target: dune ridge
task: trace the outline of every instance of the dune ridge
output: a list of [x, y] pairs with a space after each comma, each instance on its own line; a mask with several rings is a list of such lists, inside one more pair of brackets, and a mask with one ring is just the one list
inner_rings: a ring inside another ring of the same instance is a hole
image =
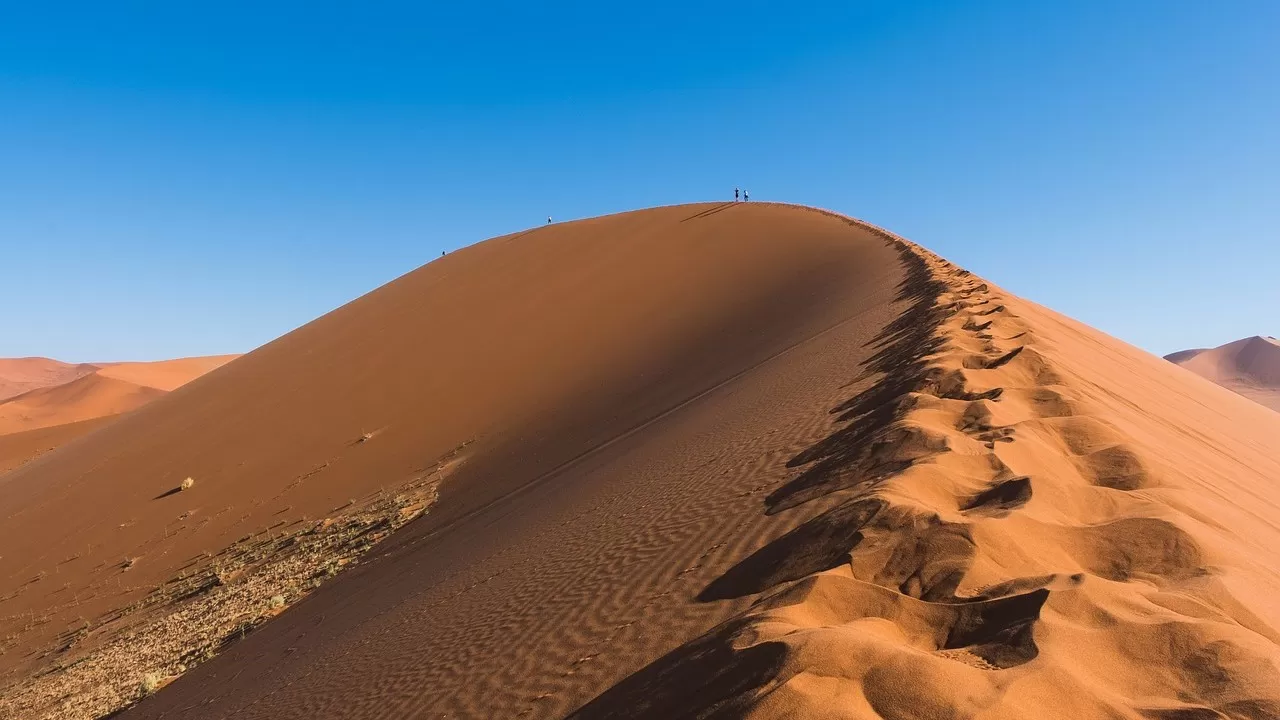
[[[643, 660], [716, 624], [724, 608], [684, 606], [684, 598], [744, 549], [784, 530], [790, 519], [755, 517], [753, 499], [784, 472], [777, 462], [795, 438], [770, 432], [773, 412], [806, 405], [849, 378], [834, 354], [854, 352], [890, 317], [897, 256], [878, 237], [794, 208], [709, 203], [632, 212], [525, 231], [453, 252], [26, 466], [1, 476], [0, 604], [0, 716], [90, 718], [138, 702], [122, 716], [400, 717], [432, 708], [493, 716], [568, 712]], [[79, 532], [49, 535], [54, 521]]]
[[[912, 269], [901, 291], [915, 302], [887, 331], [866, 371], [881, 378], [877, 385], [833, 409], [837, 428], [830, 437], [792, 459], [801, 475], [765, 500], [770, 513], [834, 495], [843, 501], [748, 557], [701, 592], [704, 602], [763, 593], [748, 611], [636, 673], [583, 707], [573, 717], [969, 717], [1280, 718], [1280, 621], [1273, 598], [1280, 587], [1276, 561], [1280, 423], [1238, 403], [1228, 406], [1242, 423], [1263, 423], [1244, 439], [1233, 424], [1170, 426], [1168, 419], [1190, 419], [1200, 392], [1166, 402], [1151, 390], [1176, 390], [1144, 354], [1019, 299], [901, 238], [897, 239]], [[1190, 443], [1207, 452], [1176, 458]]]
[[[121, 718], [682, 717], [1105, 717], [1131, 720], [1274, 717], [1280, 708], [1276, 617], [1280, 416], [1089, 328], [1018, 298], [877, 227], [797, 206], [719, 203], [656, 209], [525, 231], [452, 254], [278, 340], [213, 376], [0, 478], [0, 544], [20, 554], [0, 558], [1, 716], [89, 718], [124, 708]], [[32, 538], [56, 516], [89, 529], [74, 538]]]
[[1216, 348], [1187, 350], [1166, 355], [1165, 359], [1217, 384], [1274, 410], [1280, 411], [1280, 342], [1272, 337], [1255, 336], [1225, 344]]

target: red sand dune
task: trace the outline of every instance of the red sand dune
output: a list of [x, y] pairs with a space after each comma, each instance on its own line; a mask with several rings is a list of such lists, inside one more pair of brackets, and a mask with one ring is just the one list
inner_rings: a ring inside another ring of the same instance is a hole
[[102, 376], [94, 372], [67, 383], [33, 390], [0, 403], [0, 434], [5, 434], [48, 427], [131, 411], [163, 395], [164, 391]]
[[65, 383], [98, 370], [97, 365], [87, 363], [70, 364], [46, 358], [34, 357], [24, 358], [0, 358], [0, 402], [17, 395], [41, 388]]
[[131, 411], [224, 364], [238, 356], [224, 355], [151, 362], [68, 364], [40, 358], [0, 359], [0, 374], [11, 387], [28, 387], [26, 391], [0, 401], [0, 474], [105, 424], [103, 419]]
[[1280, 411], [1280, 342], [1272, 337], [1255, 336], [1210, 349], [1198, 349], [1182, 351], [1167, 355], [1166, 359], [1234, 392], [1238, 393], [1274, 410]]
[[87, 718], [136, 702], [122, 718], [682, 717], [714, 715], [773, 717], [1270, 717], [1280, 713], [1280, 556], [1280, 417], [1096, 331], [1022, 300], [874, 227], [791, 205], [701, 205], [663, 208], [550, 226], [488, 241], [444, 257], [37, 461], [0, 476], [0, 716]]
[[172, 391], [196, 378], [229, 362], [240, 355], [202, 356], [150, 362], [128, 362], [98, 363], [97, 375], [127, 382], [143, 387]]
[[[131, 411], [233, 359], [235, 355], [227, 355], [147, 362], [82, 364], [74, 366], [48, 361], [51, 371], [42, 376], [49, 383], [0, 402], [0, 435], [70, 423]], [[24, 363], [27, 359], [0, 360], [5, 365]]]

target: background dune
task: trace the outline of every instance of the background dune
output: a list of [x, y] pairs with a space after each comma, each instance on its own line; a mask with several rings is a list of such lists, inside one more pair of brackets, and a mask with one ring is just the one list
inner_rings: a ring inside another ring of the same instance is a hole
[[97, 375], [130, 383], [138, 386], [166, 391], [172, 391], [198, 377], [231, 361], [240, 356], [235, 354], [193, 357], [159, 361], [98, 363]]
[[1274, 410], [1280, 411], [1280, 342], [1272, 337], [1253, 336], [1211, 349], [1197, 349], [1182, 351], [1165, 356], [1166, 359], [1228, 389]]
[[164, 391], [100, 375], [94, 372], [63, 384], [33, 390], [0, 403], [0, 434], [31, 430], [127, 412], [143, 405], [163, 395]]
[[26, 358], [0, 358], [0, 402], [35, 389], [66, 383], [99, 369], [97, 365], [87, 363], [69, 364], [47, 358], [28, 357]]
[[0, 401], [0, 474], [105, 424], [108, 418], [133, 410], [234, 359], [235, 354], [150, 362], [71, 364], [41, 358], [0, 359], [0, 383], [5, 387], [27, 389]]
[[140, 700], [120, 717], [246, 718], [555, 717], [963, 717], [1262, 718], [1280, 714], [1280, 562], [1280, 416], [1096, 331], [1018, 298], [882, 230], [827, 213], [793, 206], [709, 204], [663, 208], [535, 229], [479, 244], [436, 261], [0, 479], [1, 716], [91, 717]]

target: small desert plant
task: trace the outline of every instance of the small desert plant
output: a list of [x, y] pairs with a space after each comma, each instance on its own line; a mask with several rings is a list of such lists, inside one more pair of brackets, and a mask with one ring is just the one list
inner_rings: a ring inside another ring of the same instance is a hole
[[153, 693], [160, 687], [162, 678], [158, 673], [147, 673], [143, 678], [139, 687], [140, 692], [144, 697]]
[[193, 486], [195, 482], [192, 477], [188, 477], [183, 480], [179, 488], [184, 491], [189, 489]]
[[285, 599], [283, 595], [273, 595], [269, 601], [269, 609], [278, 609], [284, 607], [285, 603]]

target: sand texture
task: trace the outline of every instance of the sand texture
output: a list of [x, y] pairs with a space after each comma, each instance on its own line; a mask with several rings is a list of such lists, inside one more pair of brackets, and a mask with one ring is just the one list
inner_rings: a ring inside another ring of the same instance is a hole
[[1166, 359], [1206, 379], [1274, 410], [1280, 412], [1280, 341], [1273, 337], [1254, 336], [1211, 349], [1198, 349], [1182, 351], [1168, 355]]
[[1280, 415], [1103, 334], [1016, 297], [880, 229], [821, 211], [784, 205], [704, 204], [663, 208], [538, 228], [451, 253], [148, 405], [0, 477], [0, 717], [84, 718], [129, 706], [119, 718], [761, 717], [886, 718], [1266, 718], [1280, 716]]

